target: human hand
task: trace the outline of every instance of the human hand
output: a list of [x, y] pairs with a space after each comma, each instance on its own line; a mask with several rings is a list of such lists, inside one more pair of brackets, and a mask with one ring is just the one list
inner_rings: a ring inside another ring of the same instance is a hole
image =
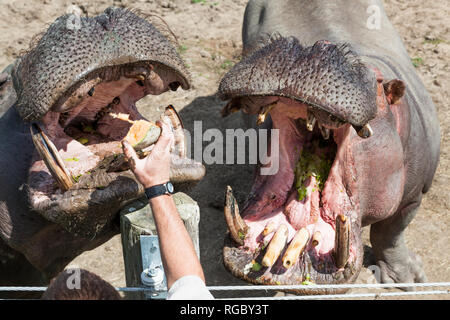
[[125, 140], [122, 141], [123, 151], [130, 165], [130, 167], [139, 182], [146, 188], [165, 183], [169, 181], [170, 163], [170, 153], [174, 140], [173, 133], [167, 117], [163, 117], [158, 123], [161, 127], [161, 135], [148, 156], [143, 159], [139, 159], [133, 147]]

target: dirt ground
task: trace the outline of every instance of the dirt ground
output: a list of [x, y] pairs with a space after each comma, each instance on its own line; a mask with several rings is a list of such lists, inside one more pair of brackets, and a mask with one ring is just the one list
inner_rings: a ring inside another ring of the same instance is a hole
[[[42, 31], [55, 19], [66, 12], [71, 4], [78, 5], [84, 13], [94, 17], [110, 5], [141, 9], [145, 13], [157, 14], [165, 20], [176, 35], [180, 46], [180, 52], [189, 67], [193, 80], [194, 89], [189, 91], [179, 91], [141, 100], [138, 105], [143, 114], [150, 117], [162, 111], [167, 104], [172, 104], [179, 110], [187, 128], [192, 129], [194, 120], [203, 120], [203, 130], [210, 128], [238, 128], [241, 124], [240, 116], [235, 114], [223, 120], [218, 111], [225, 105], [215, 95], [220, 79], [227, 70], [240, 59], [242, 21], [246, 0], [122, 0], [111, 1], [15, 0], [0, 0], [0, 70], [6, 67], [28, 47], [33, 35]], [[446, 120], [450, 119], [449, 97], [450, 9], [446, 0], [431, 1], [415, 0], [384, 0], [388, 15], [402, 37], [408, 52], [416, 65], [416, 69], [432, 97], [438, 111], [441, 127], [441, 154], [440, 163], [431, 189], [424, 198], [420, 212], [407, 229], [406, 236], [408, 247], [422, 257], [424, 268], [430, 282], [450, 281], [450, 229], [450, 125]], [[207, 165], [207, 177], [189, 194], [199, 203], [201, 212], [200, 233], [201, 260], [203, 264], [208, 285], [234, 285], [243, 283], [230, 275], [223, 266], [221, 249], [226, 228], [222, 208], [224, 191], [227, 184], [234, 187], [238, 201], [242, 203], [250, 187], [252, 170], [248, 165]], [[76, 258], [70, 265], [82, 267], [98, 274], [115, 286], [125, 286], [124, 269], [120, 240], [120, 236], [116, 236], [105, 244]], [[364, 232], [366, 251], [364, 267], [357, 282], [364, 283], [374, 281], [367, 267], [372, 265], [367, 227]], [[450, 299], [449, 295], [417, 298]], [[153, 111], [145, 110], [151, 104]]]

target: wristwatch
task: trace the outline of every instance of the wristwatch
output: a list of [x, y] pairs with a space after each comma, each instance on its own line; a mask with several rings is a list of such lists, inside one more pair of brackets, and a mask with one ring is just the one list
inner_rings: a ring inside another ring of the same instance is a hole
[[174, 188], [171, 182], [169, 181], [167, 182], [159, 185], [155, 185], [151, 187], [145, 189], [145, 193], [148, 199], [151, 199], [158, 196], [166, 194], [173, 194], [174, 192]]

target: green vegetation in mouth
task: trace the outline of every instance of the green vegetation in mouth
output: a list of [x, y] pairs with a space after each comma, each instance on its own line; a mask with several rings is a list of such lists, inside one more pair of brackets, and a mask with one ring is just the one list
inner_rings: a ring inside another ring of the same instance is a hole
[[307, 194], [307, 188], [305, 185], [305, 181], [310, 177], [314, 176], [317, 182], [317, 187], [319, 191], [322, 191], [325, 183], [327, 179], [333, 162], [332, 158], [329, 158], [324, 155], [318, 155], [312, 151], [313, 146], [312, 148], [305, 148], [301, 150], [299, 159], [294, 170], [295, 178], [295, 188], [297, 189], [299, 198], [298, 197], [298, 201], [303, 201]]
[[80, 175], [74, 176], [72, 174], [72, 177], [75, 183], [78, 183], [79, 179], [82, 175], [83, 174], [78, 174]]
[[252, 266], [252, 271], [253, 271], [257, 272], [261, 270], [262, 266], [262, 265], [257, 262], [254, 262]]
[[87, 125], [83, 127], [82, 131], [86, 133], [93, 133], [97, 132], [95, 130], [92, 126], [88, 125]]
[[314, 285], [315, 283], [311, 281], [310, 276], [311, 275], [307, 274], [304, 281], [303, 280], [302, 285]]
[[89, 141], [89, 139], [85, 137], [82, 137], [77, 140], [77, 141], [82, 144], [84, 145], [88, 143]]
[[79, 159], [75, 157], [71, 158], [68, 158], [64, 160], [69, 162], [73, 161], [79, 161]]

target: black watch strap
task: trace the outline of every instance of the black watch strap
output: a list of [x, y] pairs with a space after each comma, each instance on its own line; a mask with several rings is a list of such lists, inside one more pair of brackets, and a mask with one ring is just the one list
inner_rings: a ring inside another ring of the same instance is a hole
[[145, 193], [148, 199], [151, 199], [158, 196], [166, 194], [173, 194], [174, 191], [173, 186], [170, 181], [168, 183], [153, 186], [145, 189]]

